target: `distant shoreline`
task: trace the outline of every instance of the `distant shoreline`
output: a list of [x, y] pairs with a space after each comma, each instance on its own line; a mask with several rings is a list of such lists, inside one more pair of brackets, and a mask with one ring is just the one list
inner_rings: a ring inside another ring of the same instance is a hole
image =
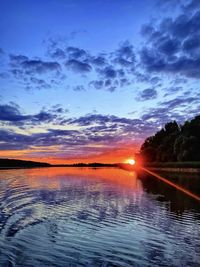
[[[88, 165], [81, 166], [69, 165], [52, 165], [50, 166], [34, 166], [30, 167], [26, 166], [4, 167], [0, 167], [0, 171], [3, 170], [12, 170], [29, 169], [48, 168], [91, 168], [95, 169], [102, 168], [118, 168], [123, 169], [127, 171], [132, 171], [135, 169], [131, 168], [127, 168], [121, 167], [118, 165], [94, 166]], [[200, 168], [177, 168], [173, 167], [169, 168], [157, 167], [147, 167], [148, 170], [155, 171], [179, 173], [200, 173]]]
[[[4, 159], [0, 158], [0, 170], [24, 169], [43, 168], [54, 168], [58, 167], [72, 168], [70, 167], [77, 168], [111, 168], [109, 167], [120, 168], [129, 171], [133, 171], [134, 169], [138, 167], [132, 166], [128, 164], [120, 163], [111, 164], [107, 163], [99, 163], [95, 162], [91, 163], [86, 163], [64, 164], [55, 164], [55, 165], [47, 163], [21, 160], [11, 159]], [[144, 167], [150, 170], [159, 171], [171, 172], [186, 173], [200, 173], [200, 162], [145, 162]]]
[[147, 169], [154, 171], [162, 171], [167, 172], [182, 173], [200, 173], [200, 168], [177, 168], [173, 167], [169, 168], [170, 167], [166, 168], [168, 167], [165, 168], [161, 167], [147, 167]]
[[0, 170], [10, 170], [14, 169], [12, 170], [19, 169], [27, 169], [44, 168], [95, 168], [93, 169], [98, 168], [117, 168], [120, 166], [116, 165], [110, 165], [94, 166], [86, 165], [82, 166], [66, 165], [60, 165], [62, 166], [58, 165], [59, 166], [55, 165], [50, 165], [52, 166], [34, 166], [28, 167], [30, 166], [25, 166], [21, 167], [23, 166], [7, 167], [0, 167]]
[[200, 173], [200, 162], [153, 162], [149, 163], [151, 162], [147, 163], [146, 162], [145, 166], [147, 169], [157, 171], [171, 172], [184, 173]]
[[0, 170], [13, 169], [21, 169], [40, 168], [44, 168], [63, 167], [67, 167], [65, 168], [74, 167], [80, 167], [78, 168], [85, 167], [99, 168], [104, 167], [117, 167], [120, 165], [118, 164], [113, 164], [99, 163], [93, 162], [95, 163], [91, 163], [85, 164], [87, 163], [66, 164], [52, 164], [41, 162], [28, 161], [12, 159], [0, 159]]

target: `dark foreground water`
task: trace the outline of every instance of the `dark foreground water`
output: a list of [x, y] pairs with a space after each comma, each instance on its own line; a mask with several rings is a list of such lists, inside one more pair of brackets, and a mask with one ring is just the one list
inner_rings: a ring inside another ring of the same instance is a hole
[[[0, 171], [0, 267], [29, 266], [33, 267], [54, 266], [62, 267], [67, 266], [119, 266], [123, 267], [130, 266], [200, 266], [200, 203], [188, 197], [153, 177], [141, 173], [129, 172], [117, 169], [90, 169], [56, 168], [47, 169], [17, 170], [8, 170]], [[200, 178], [189, 174], [183, 180], [180, 176], [168, 175], [169, 179], [195, 190], [199, 193]]]

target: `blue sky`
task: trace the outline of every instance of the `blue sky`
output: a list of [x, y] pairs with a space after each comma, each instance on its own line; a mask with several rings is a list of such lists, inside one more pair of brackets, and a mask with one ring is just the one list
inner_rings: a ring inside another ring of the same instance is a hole
[[112, 151], [117, 151], [124, 156], [126, 147], [128, 157], [137, 151], [145, 138], [153, 133], [167, 122], [175, 119], [180, 123], [197, 115], [200, 107], [199, 95], [200, 61], [199, 53], [200, 45], [200, 2], [196, 0], [146, 0], [142, 1], [130, 0], [100, 0], [96, 1], [82, 0], [57, 0], [15, 1], [8, 0], [0, 2], [0, 32], [1, 36], [0, 49], [0, 140], [0, 156], [27, 158], [72, 160], [96, 157], [108, 154]]

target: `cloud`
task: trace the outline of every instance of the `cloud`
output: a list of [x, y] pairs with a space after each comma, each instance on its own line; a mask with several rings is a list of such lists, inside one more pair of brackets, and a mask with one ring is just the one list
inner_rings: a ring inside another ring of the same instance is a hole
[[17, 106], [15, 105], [11, 105], [5, 104], [7, 105], [0, 105], [0, 121], [8, 121], [13, 122], [22, 121], [30, 119], [30, 116], [25, 115], [21, 115], [21, 114]]
[[151, 100], [157, 98], [157, 90], [156, 92], [155, 88], [148, 88], [146, 89], [141, 92], [140, 93], [138, 99], [138, 100], [142, 101]]
[[103, 80], [95, 80], [90, 82], [89, 85], [90, 86], [98, 90], [99, 90], [103, 89], [108, 91], [110, 92], [114, 92], [117, 88], [118, 85], [123, 86], [128, 83], [126, 79], [119, 79], [121, 80], [115, 79], [116, 80], [109, 79], [105, 79], [107, 80], [101, 79]]
[[0, 139], [1, 137], [0, 149], [5, 150], [13, 149], [16, 150], [27, 149], [31, 149], [33, 145], [34, 146], [41, 147], [45, 147], [65, 144], [66, 145], [73, 145], [80, 144], [82, 143], [78, 140], [74, 140], [75, 136], [73, 135], [77, 134], [77, 131], [71, 130], [60, 130], [50, 129], [45, 133], [34, 133], [30, 135], [15, 133], [17, 132], [6, 130], [0, 130]]
[[[144, 129], [143, 121], [139, 119], [132, 119], [121, 117], [123, 118], [112, 115], [93, 114], [89, 114], [78, 118], [71, 118], [66, 121], [70, 125], [74, 125], [82, 127], [86, 127], [90, 126], [90, 127], [86, 129], [92, 130], [93, 129], [98, 129], [98, 133], [100, 129], [106, 132], [114, 129], [116, 135], [117, 134], [118, 136], [119, 132], [117, 130], [122, 131], [120, 130], [124, 131], [124, 134], [129, 134], [130, 132], [141, 133]], [[147, 124], [146, 126], [149, 130], [149, 125]], [[98, 127], [100, 126], [101, 128]]]
[[66, 109], [65, 111], [59, 106], [54, 106], [49, 110], [42, 110], [38, 113], [31, 115], [26, 115], [22, 114], [18, 105], [14, 103], [9, 103], [11, 104], [1, 104], [0, 107], [0, 124], [9, 123], [9, 125], [23, 126], [32, 125], [38, 125], [42, 123], [58, 123], [63, 120], [63, 116], [60, 115], [63, 113], [69, 112]]
[[50, 50], [48, 54], [53, 58], [58, 59], [65, 59], [66, 57], [66, 53], [60, 48], [56, 48], [55, 50], [51, 51]]
[[66, 52], [69, 59], [87, 59], [89, 56], [90, 58], [89, 54], [83, 49], [79, 49], [81, 48], [75, 47], [70, 46], [66, 48]]
[[193, 97], [183, 95], [167, 101], [160, 102], [156, 108], [151, 108], [147, 109], [145, 113], [142, 115], [141, 119], [145, 121], [145, 123], [149, 121], [149, 122], [158, 123], [159, 125], [163, 125], [168, 122], [173, 120], [177, 120], [179, 123], [183, 123], [187, 118], [194, 117], [194, 115], [199, 113], [199, 102], [198, 97], [193, 96]]
[[[111, 115], [99, 114], [87, 114], [84, 116], [65, 119], [62, 123], [59, 119], [59, 114], [61, 114], [62, 119], [66, 111], [59, 105], [55, 105], [48, 110], [44, 110], [32, 115], [24, 115], [20, 112], [18, 107], [13, 104], [5, 107], [1, 107], [1, 114], [5, 114], [0, 119], [6, 120], [12, 122], [14, 126], [16, 121], [37, 126], [40, 122], [50, 122], [54, 119], [56, 123], [53, 128], [50, 127], [41, 132], [25, 134], [20, 134], [12, 130], [0, 130], [0, 136], [1, 140], [0, 145], [0, 149], [7, 150], [11, 149], [18, 150], [30, 149], [30, 155], [36, 153], [35, 155], [40, 152], [35, 152], [33, 147], [42, 148], [42, 155], [53, 155], [57, 156], [61, 154], [68, 158], [75, 156], [75, 155], [84, 156], [87, 150], [87, 155], [98, 153], [102, 153], [114, 147], [120, 147], [126, 145], [133, 146], [141, 144], [144, 138], [151, 135], [165, 123], [173, 119], [177, 119], [179, 121], [183, 121], [185, 118], [180, 111], [194, 105], [198, 100], [194, 97], [189, 97], [185, 98], [184, 96], [159, 103], [158, 107], [149, 109], [143, 114], [140, 119], [133, 119]], [[47, 148], [58, 146], [50, 153]], [[66, 130], [66, 126], [68, 129], [73, 128], [73, 130]], [[59, 128], [55, 127], [59, 124]]]
[[104, 68], [98, 70], [100, 71], [98, 71], [101, 76], [106, 79], [113, 79], [117, 77], [117, 72], [114, 68], [114, 67], [110, 65], [111, 66], [107, 66]]
[[59, 63], [55, 62], [45, 62], [41, 60], [27, 60], [21, 63], [22, 68], [28, 72], [29, 73], [37, 73], [39, 74], [44, 73], [50, 71], [58, 71], [60, 70], [60, 66]]
[[[66, 68], [76, 73], [84, 74], [88, 74], [92, 72], [92, 74], [96, 75], [95, 80], [93, 79], [88, 82], [88, 85], [96, 89], [104, 89], [108, 91], [113, 92], [118, 87], [122, 87], [130, 84], [129, 77], [127, 77], [127, 70], [131, 71], [135, 64], [135, 54], [133, 50], [133, 46], [127, 41], [121, 44], [118, 49], [113, 52], [102, 52], [95, 55], [84, 49], [79, 47], [71, 46], [65, 46], [59, 47], [59, 43], [54, 42], [53, 46], [49, 49], [48, 53], [52, 58], [56, 58], [60, 60], [64, 60]], [[77, 92], [80, 88], [72, 87], [77, 89]]]
[[[45, 133], [33, 133], [28, 135], [24, 134], [20, 134], [13, 131], [5, 130], [0, 131], [0, 139], [1, 137], [0, 149], [7, 150], [12, 149], [16, 150], [27, 149], [31, 149], [33, 154], [35, 150], [31, 147], [42, 147], [59, 146], [59, 151], [54, 151], [55, 155], [59, 156], [59, 153], [69, 153], [65, 156], [71, 157], [73, 155], [85, 155], [85, 151], [90, 154], [101, 153], [106, 149], [109, 149], [117, 146], [121, 144], [131, 144], [140, 142], [143, 135], [148, 131], [152, 132], [153, 129], [151, 124], [144, 125], [142, 121], [138, 120], [133, 120], [111, 116], [97, 114], [93, 115], [88, 115], [68, 121], [68, 124], [79, 125], [79, 130], [48, 129]], [[43, 156], [45, 152], [45, 149], [43, 149]], [[95, 147], [99, 145], [98, 149]]]
[[72, 60], [68, 60], [65, 64], [66, 67], [73, 71], [77, 73], [87, 73], [91, 71], [92, 69], [91, 65], [90, 65], [87, 63], [85, 63], [75, 59], [70, 59]]
[[174, 74], [179, 74], [186, 77], [200, 78], [200, 58], [199, 53], [194, 53], [199, 51], [200, 46], [199, 37], [198, 33], [200, 32], [200, 13], [199, 11], [189, 17], [185, 15], [181, 15], [174, 19], [164, 19], [156, 28], [151, 25], [143, 26], [143, 34], [147, 41], [146, 46], [141, 50], [140, 55], [141, 65], [146, 68], [147, 71], [154, 72], [162, 72]]
[[165, 94], [164, 96], [166, 97], [167, 96], [171, 96], [173, 94], [177, 94], [175, 93], [179, 92], [183, 90], [183, 87], [181, 86], [173, 86], [165, 88], [166, 93]]
[[[48, 89], [52, 87], [53, 84], [55, 86], [63, 81], [64, 75], [62, 75], [62, 69], [60, 64], [56, 61], [47, 61], [40, 59], [30, 59], [26, 56], [22, 55], [10, 55], [10, 60], [9, 64], [10, 68], [10, 73], [15, 77], [16, 81], [19, 81], [21, 86], [22, 84], [25, 89], [31, 90], [34, 89]], [[56, 77], [56, 83], [55, 81], [54, 77]]]
[[199, 53], [200, 43], [200, 34], [198, 35], [193, 35], [193, 36], [186, 39], [183, 43], [183, 50], [184, 52], [192, 55], [192, 54], [196, 52]]
[[105, 56], [103, 55], [98, 55], [100, 56], [95, 56], [91, 58], [90, 62], [96, 66], [98, 67], [105, 66], [107, 63], [108, 65], [108, 62]]
[[81, 91], [85, 91], [85, 87], [82, 85], [76, 85], [78, 86], [74, 86], [73, 89], [73, 90], [78, 92]]
[[104, 81], [102, 80], [93, 80], [95, 81], [91, 81], [89, 84], [89, 85], [94, 87], [95, 88], [99, 90], [99, 89], [103, 89], [104, 87]]
[[54, 113], [61, 113], [59, 114], [63, 113], [67, 113], [70, 111], [67, 109], [63, 109], [61, 105], [59, 104], [55, 104], [57, 105], [53, 105], [50, 109], [47, 110]]
[[[200, 79], [200, 57], [199, 53], [200, 45], [200, 13], [198, 10], [198, 5], [196, 1], [189, 1], [182, 3], [178, 1], [176, 2], [180, 7], [173, 16], [160, 19], [156, 23], [151, 21], [143, 26], [141, 31], [144, 43], [141, 48], [134, 48], [133, 44], [129, 41], [121, 42], [115, 50], [106, 52], [92, 53], [83, 47], [80, 47], [67, 44], [64, 40], [53, 40], [51, 44], [48, 48], [47, 54], [50, 59], [44, 60], [40, 58], [29, 58], [23, 55], [10, 55], [10, 64], [12, 74], [28, 89], [36, 88], [48, 89], [59, 84], [52, 84], [52, 80], [57, 80], [62, 87], [66, 87], [64, 74], [69, 71], [83, 75], [79, 79], [83, 79], [87, 73], [88, 86], [98, 90], [104, 90], [112, 92], [124, 87], [128, 87], [133, 83], [147, 83], [150, 90], [141, 92], [141, 100], [156, 98], [156, 91], [151, 88], [162, 87], [164, 75], [169, 75], [175, 79], [179, 76]], [[72, 84], [69, 86], [75, 91], [81, 91], [87, 87], [79, 82], [79, 86]], [[173, 5], [173, 0], [163, 1], [160, 0], [160, 5]], [[183, 10], [188, 7], [193, 10], [188, 13]], [[48, 76], [56, 74], [56, 79], [53, 79]]]
[[27, 84], [27, 89], [29, 89], [29, 86], [31, 90], [33, 84], [36, 85], [37, 90], [38, 89], [47, 89], [51, 87], [52, 86], [45, 81], [46, 80], [35, 78], [37, 77], [31, 77], [30, 80], [30, 84]]
[[127, 41], [121, 45], [119, 49], [118, 48], [114, 54], [114, 63], [116, 63], [126, 68], [128, 67], [129, 69], [130, 67], [132, 68], [134, 67], [136, 59], [135, 60], [135, 55], [133, 47], [134, 46]]
[[187, 15], [183, 13], [174, 18], [164, 18], [159, 24], [155, 25], [151, 23], [144, 25], [141, 32], [144, 37], [146, 41], [145, 45], [140, 52], [140, 60], [141, 66], [150, 72], [164, 73], [179, 74], [186, 77], [196, 78], [199, 79], [200, 77], [200, 58], [199, 54], [200, 44], [199, 40], [200, 30], [200, 10], [197, 10], [193, 13], [187, 13]]
[[12, 67], [19, 71], [24, 72], [27, 74], [41, 74], [43, 73], [55, 71], [58, 72], [61, 70], [61, 67], [59, 63], [54, 61], [43, 61], [40, 59], [30, 59], [27, 57], [23, 55], [10, 55], [10, 63]]
[[192, 1], [185, 5], [183, 7], [185, 11], [192, 11], [196, 9], [200, 8], [200, 1], [198, 0], [192, 0]]

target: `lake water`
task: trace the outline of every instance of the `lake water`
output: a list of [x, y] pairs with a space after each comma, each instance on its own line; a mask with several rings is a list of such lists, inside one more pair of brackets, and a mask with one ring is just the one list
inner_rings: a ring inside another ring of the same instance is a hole
[[[106, 267], [147, 266], [200, 266], [200, 203], [196, 201], [157, 179], [143, 173], [130, 172], [123, 170], [111, 168], [92, 169], [66, 168], [45, 168], [41, 169], [17, 170], [0, 170], [0, 267], [7, 267], [31, 267], [56, 266], [60, 267], [69, 266], [89, 266], [93, 267], [100, 266]], [[182, 178], [178, 175], [165, 175], [174, 182], [180, 183], [196, 193], [200, 193], [200, 177], [189, 174]]]

